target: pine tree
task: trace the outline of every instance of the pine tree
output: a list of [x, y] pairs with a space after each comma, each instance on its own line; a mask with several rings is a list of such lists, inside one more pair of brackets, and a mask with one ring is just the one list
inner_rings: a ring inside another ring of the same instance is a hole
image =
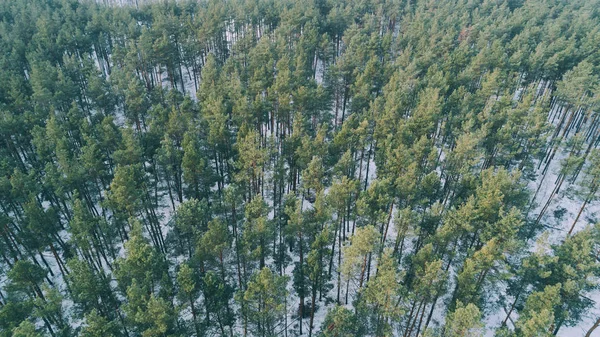
[[262, 193], [263, 173], [267, 159], [267, 155], [265, 150], [260, 147], [260, 136], [254, 131], [249, 131], [244, 137], [237, 142], [238, 151], [240, 155], [239, 160], [237, 164], [239, 171], [236, 177], [237, 181], [245, 186], [248, 196]]
[[327, 337], [348, 337], [357, 335], [358, 329], [354, 314], [350, 309], [337, 305], [328, 311], [322, 326], [320, 336]]
[[584, 170], [583, 174], [584, 174], [575, 193], [583, 199], [583, 203], [579, 210], [575, 219], [568, 232], [568, 236], [572, 234], [575, 227], [586, 206], [590, 203], [595, 201], [598, 198], [597, 193], [599, 186], [600, 172], [599, 168], [600, 160], [600, 152], [593, 150], [589, 156], [589, 166]]
[[199, 294], [198, 277], [190, 267], [188, 264], [182, 264], [177, 274], [177, 284], [179, 288], [180, 292], [179, 292], [182, 302], [189, 304], [191, 313], [193, 319], [192, 324], [195, 332], [198, 337], [201, 333], [200, 328], [197, 321], [199, 314], [197, 307], [195, 303], [197, 298]]
[[444, 327], [444, 335], [451, 337], [458, 337], [481, 336], [484, 332], [483, 325], [481, 321], [481, 313], [477, 306], [471, 303], [464, 306], [461, 302], [458, 302], [454, 311], [448, 315], [447, 321]]
[[177, 208], [174, 218], [174, 233], [179, 243], [180, 248], [191, 258], [195, 254], [196, 248], [196, 241], [207, 231], [210, 214], [208, 203], [205, 200], [189, 199], [180, 204]]
[[516, 331], [518, 336], [553, 336], [554, 306], [559, 303], [559, 299], [558, 294], [561, 288], [561, 284], [556, 284], [558, 285], [545, 287], [543, 291], [534, 292], [528, 297], [524, 308], [520, 314], [519, 318], [516, 322]]
[[83, 337], [98, 337], [110, 335], [115, 336], [121, 335], [117, 327], [117, 324], [113, 321], [109, 321], [104, 317], [98, 314], [97, 310], [93, 310], [85, 316], [86, 320], [86, 325], [82, 328], [81, 335]]
[[22, 292], [26, 294], [33, 294], [37, 297], [44, 299], [45, 297], [42, 291], [41, 286], [43, 285], [44, 279], [47, 273], [42, 267], [27, 260], [18, 260], [8, 272], [7, 275], [9, 281], [6, 289], [10, 291]]
[[[271, 221], [267, 218], [268, 210], [268, 206], [261, 196], [257, 195], [245, 206], [245, 221], [242, 238], [244, 247], [246, 250], [246, 258], [251, 260], [247, 262], [258, 262], [260, 270], [265, 267], [265, 260], [269, 253], [269, 242], [267, 241], [271, 236], [273, 230]], [[244, 269], [249, 267], [245, 264]]]
[[287, 294], [285, 287], [287, 281], [287, 277], [274, 275], [269, 268], [265, 267], [255, 273], [248, 284], [240, 300], [245, 302], [244, 310], [251, 327], [251, 331], [258, 336], [275, 336], [281, 333], [281, 331], [287, 327], [280, 328], [282, 316], [286, 315], [283, 302]]
[[[207, 317], [208, 318], [209, 313], [213, 313], [216, 318], [220, 334], [224, 336], [228, 334], [231, 336], [233, 335], [233, 323], [234, 317], [229, 303], [233, 296], [234, 289], [228, 284], [227, 280], [223, 279], [217, 272], [209, 271], [203, 276], [203, 287]], [[229, 330], [227, 334], [224, 327], [224, 326], [228, 326]], [[209, 319], [206, 324], [210, 323]]]
[[119, 257], [115, 262], [115, 273], [119, 286], [123, 291], [128, 290], [131, 285], [134, 281], [140, 289], [144, 289], [149, 292], [154, 292], [158, 290], [158, 286], [163, 282], [163, 274], [167, 272], [166, 266], [166, 262], [156, 248], [150, 245], [143, 236], [141, 224], [137, 221], [133, 221], [132, 225], [133, 227], [130, 238], [124, 245], [124, 247], [127, 253], [125, 257]]
[[361, 292], [359, 307], [360, 312], [365, 314], [370, 317], [374, 335], [387, 335], [393, 333], [395, 324], [402, 316], [406, 310], [402, 304], [402, 286], [397, 282], [401, 279], [401, 275], [391, 249], [386, 249], [380, 258], [377, 265], [377, 272], [373, 278], [368, 281], [365, 288]]
[[368, 257], [370, 253], [374, 252], [379, 241], [379, 232], [372, 226], [367, 226], [362, 228], [357, 228], [356, 233], [351, 238], [351, 244], [345, 247], [343, 252], [344, 258], [342, 265], [340, 266], [342, 274], [346, 280], [358, 280], [358, 289], [360, 290], [363, 286], [367, 269]]
[[113, 289], [110, 287], [109, 280], [103, 271], [96, 271], [85, 262], [76, 258], [72, 258], [67, 264], [71, 272], [68, 277], [70, 283], [71, 297], [80, 310], [87, 313], [94, 310], [99, 314], [103, 315], [109, 318], [114, 318], [113, 313], [118, 312], [117, 305], [117, 301], [113, 293]]
[[318, 292], [320, 301], [324, 289], [327, 289], [328, 278], [325, 261], [328, 251], [329, 236], [330, 232], [327, 227], [317, 234], [311, 246], [311, 249], [307, 255], [307, 269], [308, 277], [311, 282], [310, 284], [311, 300], [310, 318], [309, 329], [309, 336], [312, 336], [314, 324], [315, 311]]
[[202, 155], [201, 149], [193, 132], [188, 131], [184, 134], [183, 143], [183, 151], [184, 151], [182, 160], [183, 180], [188, 186], [187, 192], [186, 194], [188, 198], [192, 197], [199, 200], [206, 198], [208, 193], [210, 184], [212, 181], [211, 171]]
[[285, 214], [287, 215], [288, 221], [286, 228], [290, 234], [290, 241], [294, 243], [290, 248], [297, 246], [299, 257], [299, 261], [295, 264], [293, 272], [293, 285], [300, 299], [298, 311], [300, 327], [298, 332], [302, 335], [302, 329], [304, 314], [305, 298], [308, 293], [308, 273], [305, 258], [307, 247], [307, 237], [311, 236], [311, 229], [307, 224], [302, 211], [302, 200], [290, 195], [291, 200], [286, 200]]
[[43, 335], [36, 331], [35, 325], [29, 321], [25, 320], [17, 327], [12, 330], [12, 336], [19, 337], [40, 337]]

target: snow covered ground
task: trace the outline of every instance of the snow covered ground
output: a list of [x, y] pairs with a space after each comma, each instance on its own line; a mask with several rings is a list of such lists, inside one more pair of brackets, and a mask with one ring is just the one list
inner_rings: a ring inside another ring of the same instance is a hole
[[[549, 207], [542, 219], [542, 221], [558, 229], [550, 231], [550, 239], [552, 243], [558, 243], [565, 238], [578, 213], [583, 202], [572, 196], [567, 193], [568, 186], [562, 186], [558, 196], [555, 197]], [[558, 336], [568, 337], [575, 336], [583, 336], [600, 315], [600, 289], [586, 295], [596, 302], [595, 306], [589, 310], [585, 318], [577, 326], [571, 327], [564, 327], [559, 330]], [[541, 208], [548, 199], [555, 185], [560, 167], [560, 161], [555, 157], [549, 169], [550, 170], [536, 199], [539, 205], [536, 210], [531, 212], [531, 216], [537, 216]], [[574, 232], [578, 231], [589, 225], [597, 222], [600, 209], [600, 205], [598, 202], [587, 205], [577, 223]], [[600, 330], [596, 330], [592, 336], [600, 337]], [[560, 157], [564, 158], [565, 154], [561, 152]], [[559, 218], [554, 215], [564, 214]]]
[[[540, 221], [548, 226], [549, 239], [550, 243], [558, 244], [564, 240], [575, 219], [583, 203], [584, 202], [568, 191], [574, 186], [566, 180], [561, 187], [558, 193], [552, 200], [547, 210]], [[533, 193], [542, 185], [535, 199], [536, 204], [529, 213], [529, 218], [535, 220], [543, 207], [550, 197], [557, 183], [562, 160], [569, 155], [561, 147], [551, 162], [545, 178], [543, 174], [544, 164], [536, 173], [537, 179], [527, 186]], [[600, 316], [600, 289], [585, 295], [596, 302], [595, 306], [588, 311], [584, 319], [577, 325], [573, 327], [562, 327], [556, 335], [565, 337], [578, 336], [583, 336]], [[592, 202], [587, 205], [575, 226], [574, 232], [581, 230], [587, 226], [597, 223], [600, 212], [600, 202]], [[498, 326], [501, 322], [506, 313], [502, 311], [487, 317], [486, 326], [491, 327]], [[549, 118], [561, 107], [557, 104], [549, 114]], [[592, 336], [600, 337], [600, 330], [596, 330]], [[488, 331], [487, 336], [493, 336], [493, 331]], [[584, 174], [580, 174], [575, 184], [580, 180]], [[532, 242], [531, 250], [535, 249]], [[558, 123], [558, 117], [553, 123]], [[515, 320], [518, 315], [513, 315]]]

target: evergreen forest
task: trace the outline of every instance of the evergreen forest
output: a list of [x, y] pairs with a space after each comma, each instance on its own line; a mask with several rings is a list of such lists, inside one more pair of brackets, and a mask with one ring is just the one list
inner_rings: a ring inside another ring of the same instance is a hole
[[0, 337], [273, 337], [470, 337], [600, 336], [600, 119], [600, 0], [0, 0]]

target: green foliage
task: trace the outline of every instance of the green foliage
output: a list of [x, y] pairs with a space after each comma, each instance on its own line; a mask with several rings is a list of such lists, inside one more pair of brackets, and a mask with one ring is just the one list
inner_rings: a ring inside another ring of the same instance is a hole
[[347, 278], [351, 278], [356, 277], [356, 273], [361, 272], [360, 280], [362, 284], [368, 254], [374, 251], [379, 240], [379, 232], [372, 226], [365, 226], [367, 227], [357, 229], [355, 234], [351, 239], [351, 244], [344, 249], [344, 260], [341, 269], [342, 275]]
[[43, 268], [27, 260], [21, 260], [14, 264], [11, 270], [7, 273], [8, 281], [8, 291], [15, 291], [28, 292], [33, 288], [39, 291], [39, 286], [43, 281], [47, 273]]
[[127, 290], [135, 280], [139, 287], [149, 291], [153, 290], [162, 280], [163, 273], [168, 272], [165, 268], [166, 264], [159, 252], [147, 242], [143, 236], [141, 225], [138, 221], [134, 221], [130, 239], [125, 243], [126, 257], [119, 257], [115, 262], [116, 266], [114, 272], [120, 286]]
[[116, 336], [120, 334], [116, 324], [114, 321], [109, 321], [104, 317], [98, 314], [97, 310], [93, 310], [85, 316], [86, 320], [86, 325], [82, 328], [81, 335], [83, 337], [98, 337], [111, 335], [112, 336]]
[[17, 327], [12, 330], [12, 336], [17, 337], [40, 337], [43, 335], [36, 331], [35, 325], [30, 322], [26, 320], [25, 320]]
[[352, 311], [341, 306], [336, 306], [327, 313], [321, 329], [321, 336], [326, 337], [345, 337], [356, 336], [357, 332], [356, 321], [355, 317]]
[[552, 327], [554, 319], [554, 306], [559, 303], [559, 292], [561, 288], [561, 284], [556, 284], [558, 285], [545, 287], [543, 291], [534, 292], [528, 297], [524, 308], [516, 323], [517, 333], [520, 336], [552, 336]]
[[284, 285], [287, 283], [287, 277], [274, 275], [269, 268], [265, 267], [255, 273], [249, 282], [246, 289], [242, 295], [247, 316], [253, 327], [253, 330], [256, 335], [276, 336], [278, 332], [277, 326], [285, 313], [284, 298], [288, 295]]
[[444, 330], [444, 335], [450, 337], [461, 337], [480, 336], [484, 334], [483, 324], [481, 321], [481, 313], [477, 306], [471, 303], [467, 305], [464, 305], [460, 302], [458, 302], [454, 311], [448, 315]]
[[[362, 294], [361, 303], [358, 304], [361, 314], [367, 315], [371, 315], [374, 327], [374, 331], [379, 335], [387, 335], [393, 333], [395, 324], [402, 316], [405, 312], [405, 308], [400, 303], [402, 299], [402, 286], [398, 281], [401, 277], [397, 264], [390, 249], [387, 249], [380, 258], [378, 262], [378, 270], [376, 275], [368, 282]], [[362, 308], [363, 304], [366, 307]]]
[[0, 0], [0, 311], [0, 336], [235, 336], [315, 335], [332, 336], [463, 336], [484, 334], [489, 316], [505, 316], [495, 333], [500, 336], [560, 335], [564, 328], [580, 325], [594, 302], [600, 283], [598, 226], [589, 226], [598, 203], [600, 96], [597, 0], [549, 1], [418, 1], [374, 0], [149, 2], [144, 1]]

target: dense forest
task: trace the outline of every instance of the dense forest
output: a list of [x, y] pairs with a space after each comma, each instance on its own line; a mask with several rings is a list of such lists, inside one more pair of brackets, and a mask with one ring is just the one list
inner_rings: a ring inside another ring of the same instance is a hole
[[492, 336], [599, 336], [600, 313], [600, 225], [595, 225], [600, 195], [600, 6], [599, 0], [221, 0], [180, 1], [0, 0], [0, 336], [41, 337], [321, 336], [326, 337], [375, 336], [425, 337]]

